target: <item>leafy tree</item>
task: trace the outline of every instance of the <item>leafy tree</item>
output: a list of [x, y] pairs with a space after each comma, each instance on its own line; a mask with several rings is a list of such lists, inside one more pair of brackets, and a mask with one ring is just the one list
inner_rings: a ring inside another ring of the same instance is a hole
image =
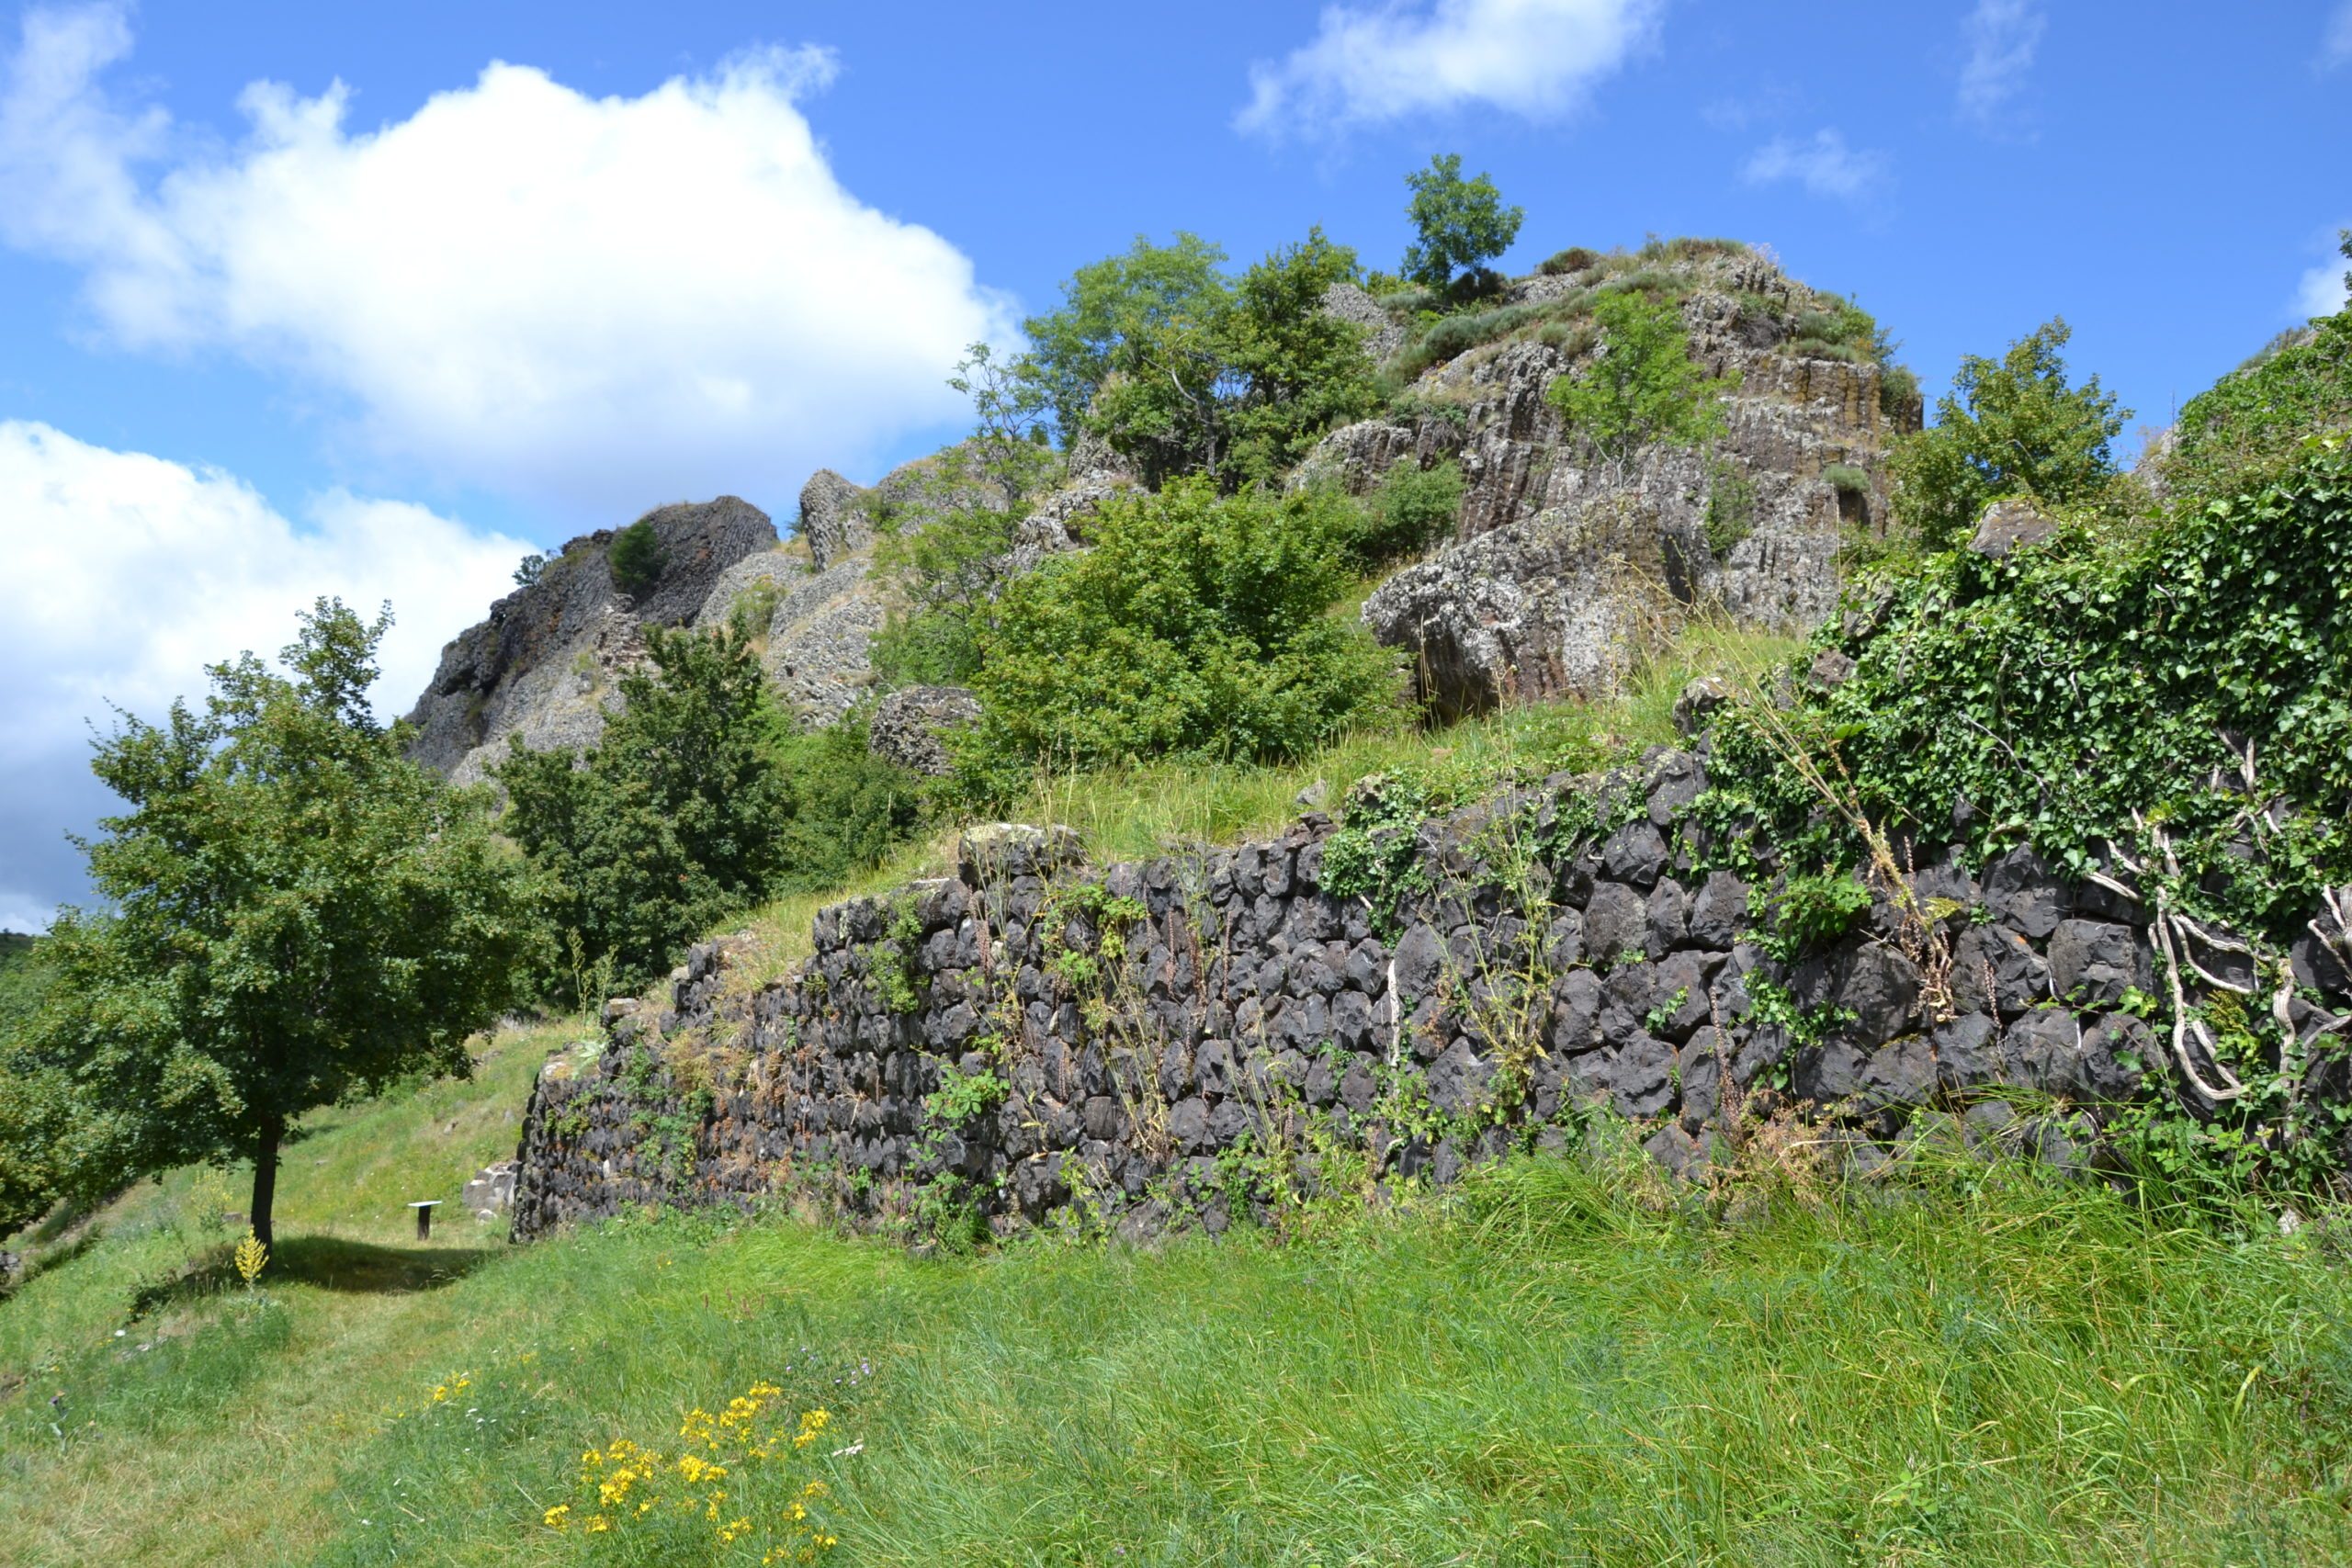
[[1127, 252], [1079, 269], [1063, 286], [1064, 304], [1059, 310], [1023, 321], [1022, 331], [1032, 345], [1024, 366], [1052, 412], [1054, 424], [1067, 445], [1082, 430], [1096, 391], [1113, 376], [1172, 375], [1190, 386], [1199, 371], [1183, 352], [1204, 323], [1220, 312], [1230, 288], [1220, 269], [1227, 254], [1220, 247], [1180, 231], [1171, 245], [1159, 246], [1138, 235]]
[[41, 947], [54, 976], [44, 1007], [13, 1052], [33, 1088], [15, 1101], [33, 1152], [17, 1168], [59, 1188], [85, 1190], [191, 1161], [253, 1161], [252, 1228], [268, 1242], [280, 1149], [306, 1112], [413, 1076], [468, 1073], [465, 1041], [511, 1004], [517, 975], [540, 941], [526, 868], [492, 833], [487, 791], [456, 791], [404, 758], [405, 730], [375, 724], [365, 698], [389, 615], [367, 625], [338, 602], [320, 600], [282, 657], [290, 674], [277, 675], [251, 654], [209, 669], [213, 690], [201, 716], [176, 703], [161, 728], [130, 717], [97, 747], [93, 771], [129, 805], [85, 845], [92, 882], [109, 907], [63, 912]]
[[650, 518], [642, 518], [616, 532], [608, 548], [608, 561], [614, 582], [623, 592], [635, 596], [642, 593], [658, 581], [665, 564], [660, 540]]
[[1433, 155], [1429, 168], [1407, 174], [1406, 182], [1413, 193], [1407, 211], [1419, 238], [1404, 254], [1401, 270], [1405, 277], [1431, 289], [1445, 289], [1457, 268], [1471, 269], [1506, 251], [1515, 239], [1524, 217], [1522, 208], [1503, 206], [1499, 191], [1486, 173], [1467, 181], [1462, 177], [1459, 153]]
[[1325, 313], [1321, 302], [1329, 287], [1353, 279], [1359, 270], [1353, 250], [1332, 243], [1316, 226], [1304, 241], [1273, 253], [1244, 272], [1216, 333], [1218, 352], [1240, 387], [1225, 412], [1227, 473], [1238, 482], [1269, 482], [1294, 466], [1325, 431], [1368, 414], [1379, 405], [1380, 396], [1363, 327]]
[[771, 742], [771, 754], [786, 784], [786, 820], [778, 874], [770, 889], [772, 897], [838, 887], [856, 873], [871, 867], [922, 827], [927, 807], [926, 780], [873, 755], [869, 748], [869, 726], [863, 716], [853, 714], [831, 725], [808, 732], [781, 730]]
[[967, 776], [984, 793], [1001, 793], [1034, 762], [1098, 763], [1163, 753], [1260, 759], [1295, 755], [1333, 734], [1394, 711], [1398, 699], [1394, 662], [1357, 624], [1327, 614], [1351, 583], [1348, 552], [1361, 525], [1356, 507], [1343, 498], [1316, 491], [1278, 495], [1254, 490], [1225, 498], [1204, 478], [1108, 502], [1094, 523], [1092, 550], [1052, 559], [1006, 587], [974, 683], [985, 714], [966, 742]]
[[585, 1006], [584, 971], [609, 964], [614, 983], [634, 988], [668, 971], [678, 950], [722, 918], [764, 898], [783, 862], [788, 815], [787, 789], [769, 750], [775, 721], [747, 622], [704, 632], [646, 626], [649, 663], [622, 675], [623, 708], [610, 718], [599, 745], [585, 751], [529, 751], [516, 736], [495, 774], [510, 794], [506, 829], [550, 878], [553, 924], [575, 967], [571, 988]]
[[2082, 500], [2103, 490], [2115, 473], [2109, 444], [2128, 415], [2094, 376], [2078, 388], [2070, 385], [2060, 351], [2072, 335], [2064, 319], [2054, 319], [2011, 346], [1999, 362], [1977, 355], [1963, 356], [1951, 393], [1939, 400], [1937, 424], [1899, 441], [1889, 461], [1897, 512], [1930, 549], [1951, 549], [1968, 540], [1986, 503], [1999, 497], [2023, 493], [2052, 506]]
[[1068, 287], [1065, 309], [1024, 324], [1034, 342], [1030, 371], [1046, 389], [1066, 434], [1082, 427], [1101, 435], [1155, 485], [1174, 475], [1204, 472], [1228, 487], [1271, 477], [1293, 462], [1325, 428], [1372, 411], [1378, 399], [1361, 327], [1326, 316], [1319, 306], [1326, 288], [1356, 274], [1354, 253], [1328, 240], [1317, 229], [1303, 242], [1272, 254], [1230, 283], [1218, 269], [1224, 253], [1187, 234], [1169, 248], [1138, 242], [1131, 253], [1081, 270]]
[[1046, 420], [1053, 412], [1047, 389], [1019, 360], [998, 360], [990, 344], [983, 342], [971, 344], [947, 385], [972, 399], [978, 426], [965, 446], [981, 479], [1003, 492], [1011, 511], [1018, 512], [1030, 495], [1057, 480], [1064, 466], [1052, 450]]
[[1578, 370], [1555, 379], [1546, 397], [1569, 427], [1611, 463], [1623, 465], [1639, 446], [1655, 443], [1692, 446], [1719, 434], [1723, 426], [1722, 396], [1737, 384], [1736, 378], [1709, 378], [1691, 358], [1679, 311], [1671, 301], [1653, 301], [1634, 291], [1603, 294], [1592, 311], [1601, 338], [1596, 352]]
[[537, 583], [542, 576], [550, 557], [542, 552], [534, 552], [522, 557], [513, 573], [513, 581], [517, 587], [527, 588]]

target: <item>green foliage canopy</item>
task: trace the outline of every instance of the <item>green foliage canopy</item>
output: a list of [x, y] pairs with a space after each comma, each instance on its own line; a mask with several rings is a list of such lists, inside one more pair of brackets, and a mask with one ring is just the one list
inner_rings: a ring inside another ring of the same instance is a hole
[[251, 654], [210, 669], [213, 690], [201, 715], [178, 703], [160, 728], [130, 717], [97, 746], [93, 771], [128, 804], [85, 849], [105, 909], [64, 911], [41, 947], [53, 976], [45, 1005], [15, 1050], [31, 1089], [14, 1103], [33, 1123], [0, 1135], [18, 1155], [0, 1226], [21, 1217], [40, 1181], [71, 1191], [194, 1161], [254, 1161], [252, 1228], [268, 1240], [278, 1149], [303, 1113], [416, 1074], [466, 1074], [466, 1038], [504, 1010], [540, 938], [525, 867], [492, 833], [486, 791], [454, 791], [402, 756], [405, 733], [375, 725], [365, 698], [389, 615], [368, 625], [336, 601], [319, 601], [277, 674]]
[[1328, 240], [1318, 229], [1228, 280], [1219, 269], [1225, 253], [1188, 233], [1164, 248], [1138, 239], [1129, 253], [1081, 269], [1066, 287], [1063, 309], [1023, 323], [1034, 345], [1026, 362], [1065, 434], [1091, 429], [1155, 484], [1178, 474], [1205, 472], [1228, 487], [1270, 479], [1292, 464], [1324, 430], [1375, 408], [1379, 396], [1360, 326], [1324, 314], [1319, 306], [1326, 288], [1357, 275], [1354, 253]]
[[1574, 434], [1582, 436], [1607, 460], [1622, 464], [1640, 446], [1653, 443], [1694, 446], [1719, 434], [1723, 426], [1722, 396], [1737, 383], [1735, 378], [1709, 378], [1690, 357], [1688, 335], [1676, 305], [1629, 290], [1601, 295], [1592, 309], [1601, 339], [1597, 352], [1580, 368], [1554, 379], [1546, 397]]
[[1900, 440], [1889, 459], [1897, 512], [1929, 549], [1950, 549], [1966, 543], [1989, 501], [2021, 493], [2054, 506], [2086, 499], [2104, 489], [2115, 473], [2109, 444], [2128, 415], [2093, 376], [2079, 387], [2070, 385], [2061, 351], [2072, 333], [2063, 319], [2054, 319], [2011, 345], [2000, 360], [1964, 355], [1951, 392], [1939, 400], [1937, 424]]
[[724, 917], [763, 898], [782, 862], [788, 813], [787, 789], [767, 750], [775, 718], [747, 626], [733, 625], [707, 632], [646, 626], [648, 663], [621, 676], [622, 708], [608, 720], [601, 743], [583, 753], [527, 750], [517, 735], [495, 774], [510, 794], [505, 828], [551, 879], [550, 916], [574, 971], [559, 986], [587, 1005], [589, 972], [608, 964], [611, 984], [634, 988], [668, 971], [678, 950]]
[[1362, 524], [1353, 502], [1322, 492], [1221, 496], [1206, 479], [1194, 479], [1106, 503], [1092, 527], [1093, 549], [1051, 560], [1006, 587], [973, 684], [986, 712], [967, 743], [967, 775], [991, 790], [1039, 761], [1083, 765], [1165, 753], [1260, 759], [1295, 755], [1330, 735], [1395, 710], [1398, 681], [1391, 660], [1358, 626], [1326, 614], [1350, 585], [1348, 556]]
[[1515, 239], [1525, 216], [1522, 208], [1504, 206], [1498, 189], [1484, 172], [1472, 180], [1462, 178], [1460, 153], [1433, 155], [1429, 168], [1407, 174], [1406, 181], [1412, 193], [1407, 210], [1419, 238], [1404, 254], [1401, 270], [1404, 277], [1431, 289], [1445, 289], [1456, 269], [1471, 269], [1508, 250]]
[[650, 518], [641, 518], [616, 533], [608, 547], [608, 561], [614, 582], [622, 592], [639, 596], [657, 581], [665, 564], [660, 540]]

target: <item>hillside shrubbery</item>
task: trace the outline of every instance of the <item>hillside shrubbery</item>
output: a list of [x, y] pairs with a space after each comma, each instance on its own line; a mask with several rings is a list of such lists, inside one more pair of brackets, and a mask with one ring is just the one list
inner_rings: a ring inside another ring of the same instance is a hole
[[2011, 345], [2000, 360], [1964, 355], [1951, 392], [1939, 400], [1936, 424], [1897, 443], [1889, 462], [1897, 509], [1911, 531], [1929, 549], [1951, 549], [1967, 542], [1988, 502], [2022, 494], [2051, 507], [2093, 498], [2115, 477], [2110, 444], [2128, 415], [2093, 377], [2079, 386], [2071, 385], [2060, 352], [2071, 335], [2064, 320], [2054, 320]]
[[1321, 492], [1220, 496], [1212, 483], [1198, 478], [1107, 503], [1090, 527], [1092, 550], [1053, 559], [1007, 586], [982, 641], [981, 665], [972, 682], [986, 713], [967, 750], [968, 775], [984, 795], [999, 795], [1036, 763], [1075, 767], [1170, 753], [1252, 759], [1287, 757], [1353, 725], [1393, 715], [1400, 699], [1392, 659], [1357, 625], [1326, 614], [1350, 584], [1348, 560], [1363, 525], [1353, 502]]

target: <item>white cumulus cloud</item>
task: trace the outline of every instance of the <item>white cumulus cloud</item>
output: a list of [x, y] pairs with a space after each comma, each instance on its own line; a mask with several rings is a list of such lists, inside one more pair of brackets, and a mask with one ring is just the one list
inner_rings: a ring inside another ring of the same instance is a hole
[[1776, 138], [1754, 152], [1742, 170], [1743, 177], [1751, 184], [1767, 184], [1793, 179], [1813, 196], [1854, 200], [1869, 196], [1885, 182], [1890, 163], [1881, 152], [1850, 149], [1839, 130], [1823, 128], [1808, 139]]
[[1394, 0], [1368, 6], [1333, 5], [1322, 11], [1317, 36], [1277, 63], [1261, 62], [1251, 69], [1252, 97], [1235, 120], [1238, 129], [1273, 135], [1293, 131], [1314, 135], [1473, 104], [1484, 104], [1532, 118], [1553, 117], [1578, 107], [1591, 85], [1613, 73], [1654, 38], [1664, 0], [1436, 0], [1430, 6]]
[[1962, 117], [1990, 129], [2003, 109], [2022, 90], [2046, 27], [2047, 17], [2032, 0], [1981, 0], [1962, 25], [1969, 52], [1961, 73], [1958, 99]]
[[397, 618], [379, 654], [382, 676], [372, 696], [381, 718], [403, 713], [430, 678], [443, 644], [511, 588], [510, 573], [527, 546], [513, 538], [478, 533], [419, 506], [331, 491], [313, 499], [300, 525], [277, 513], [251, 487], [228, 474], [86, 444], [43, 423], [0, 421], [0, 524], [9, 568], [0, 629], [0, 667], [8, 670], [9, 699], [0, 709], [0, 925], [23, 923], [61, 899], [78, 897], [78, 861], [61, 838], [63, 824], [85, 821], [112, 800], [87, 774], [89, 724], [110, 729], [113, 705], [154, 720], [176, 695], [199, 705], [207, 687], [204, 667], [249, 649], [271, 658], [297, 633], [297, 615], [322, 595], [337, 595], [369, 617], [388, 600]]
[[838, 183], [797, 100], [830, 80], [835, 62], [820, 49], [756, 51], [633, 97], [589, 97], [527, 66], [494, 62], [470, 85], [435, 95], [404, 120], [354, 130], [351, 91], [339, 80], [315, 96], [259, 81], [239, 98], [247, 130], [233, 144], [209, 143], [110, 91], [106, 76], [133, 43], [122, 9], [105, 6], [31, 12], [0, 85], [0, 237], [80, 265], [96, 329], [122, 346], [165, 351], [222, 349], [342, 395], [369, 448], [435, 476], [566, 509], [572, 521], [608, 522], [660, 502], [733, 491], [776, 509], [814, 467], [857, 468], [963, 410], [944, 381], [967, 342], [1012, 338], [1009, 301], [977, 284], [970, 260], [937, 233], [868, 208]]

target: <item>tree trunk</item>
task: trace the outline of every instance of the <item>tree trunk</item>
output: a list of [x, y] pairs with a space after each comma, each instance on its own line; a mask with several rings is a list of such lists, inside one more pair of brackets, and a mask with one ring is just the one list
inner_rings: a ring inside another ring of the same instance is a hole
[[257, 1134], [254, 1163], [254, 1176], [249, 1219], [251, 1232], [266, 1247], [274, 1247], [273, 1211], [280, 1145], [285, 1129], [282, 1119], [272, 1117], [266, 1119]]

